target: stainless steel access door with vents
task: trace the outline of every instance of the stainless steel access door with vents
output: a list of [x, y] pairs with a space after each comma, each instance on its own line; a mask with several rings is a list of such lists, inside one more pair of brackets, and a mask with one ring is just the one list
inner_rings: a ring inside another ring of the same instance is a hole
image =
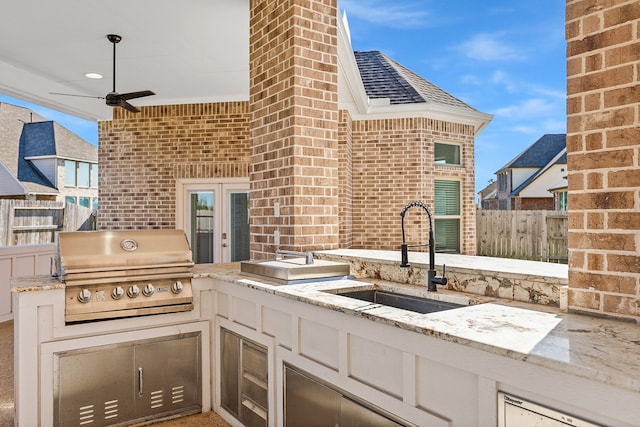
[[126, 425], [134, 421], [148, 420], [181, 413], [193, 413], [201, 411], [201, 388], [200, 333], [189, 334], [108, 346], [103, 346], [54, 354], [55, 379], [54, 384], [54, 426], [82, 425], [101, 426]]

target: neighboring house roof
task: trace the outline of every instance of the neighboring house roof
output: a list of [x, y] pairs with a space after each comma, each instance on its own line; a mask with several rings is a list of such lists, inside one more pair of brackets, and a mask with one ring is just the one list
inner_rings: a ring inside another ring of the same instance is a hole
[[454, 107], [476, 112], [477, 110], [406, 68], [379, 51], [354, 51], [356, 61], [367, 96], [372, 99], [389, 99], [390, 104], [408, 104], [431, 103]]
[[97, 148], [54, 121], [48, 121], [26, 108], [0, 102], [0, 164], [4, 174], [9, 173], [17, 180], [22, 188], [15, 185], [8, 185], [0, 186], [0, 195], [10, 196], [15, 195], [23, 195], [27, 193], [48, 194], [58, 194], [55, 186], [29, 159], [37, 158], [68, 159], [97, 163], [98, 157]]
[[[539, 139], [497, 171], [496, 174], [507, 169], [520, 168], [541, 168], [547, 165], [564, 149], [566, 150], [566, 134], [545, 134]], [[564, 153], [564, 161], [559, 163], [566, 163], [566, 152]]]
[[4, 165], [13, 175], [17, 176], [18, 166], [18, 160], [19, 142], [24, 124], [34, 121], [44, 121], [45, 119], [26, 108], [0, 102], [0, 160]]
[[[543, 167], [539, 169], [520, 185], [517, 188], [513, 189], [509, 196], [511, 197], [518, 196], [521, 191], [528, 187], [532, 183], [547, 170], [552, 166], [556, 164], [566, 164], [566, 147], [559, 153], [550, 162]], [[563, 156], [565, 159], [564, 163], [557, 160]]]
[[497, 181], [492, 181], [484, 188], [478, 192], [480, 201], [497, 198]]

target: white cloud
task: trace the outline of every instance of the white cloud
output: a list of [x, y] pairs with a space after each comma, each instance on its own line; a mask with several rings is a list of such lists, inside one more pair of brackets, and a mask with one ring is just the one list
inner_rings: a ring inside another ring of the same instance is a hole
[[557, 119], [551, 118], [543, 121], [542, 126], [546, 133], [566, 133], [566, 125], [567, 123], [565, 117]]
[[462, 84], [477, 85], [482, 85], [483, 83], [483, 79], [475, 75], [470, 74], [466, 74], [461, 77], [460, 81]]
[[479, 33], [456, 46], [455, 50], [468, 58], [480, 61], [496, 61], [521, 60], [525, 59], [524, 54], [520, 51], [507, 43], [501, 40], [502, 36], [498, 34]]
[[380, 0], [342, 0], [340, 3], [340, 8], [346, 12], [348, 19], [352, 17], [377, 25], [396, 28], [417, 27], [423, 27], [428, 23], [427, 18], [429, 15], [420, 2], [411, 2]]
[[544, 116], [557, 111], [557, 105], [545, 99], [539, 98], [534, 98], [521, 101], [520, 103], [500, 108], [494, 111], [494, 114], [498, 116], [503, 116], [512, 119], [525, 119]]

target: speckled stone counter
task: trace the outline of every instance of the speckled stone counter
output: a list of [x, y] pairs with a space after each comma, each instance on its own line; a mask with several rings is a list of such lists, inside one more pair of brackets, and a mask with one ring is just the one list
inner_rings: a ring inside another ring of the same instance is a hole
[[[431, 294], [422, 286], [402, 285], [378, 279], [341, 280], [290, 285], [282, 285], [241, 273], [238, 264], [218, 265], [198, 265], [195, 271], [196, 277], [210, 277], [276, 295], [415, 332], [554, 370], [636, 392], [640, 392], [640, 327], [636, 324], [563, 312], [553, 307], [445, 290]], [[364, 288], [373, 285], [385, 289], [410, 293], [453, 302], [473, 304], [467, 307], [429, 314], [420, 314], [336, 295], [337, 290]]]
[[65, 284], [61, 282], [55, 277], [54, 277], [48, 275], [46, 276], [20, 277], [12, 279], [11, 284], [11, 292], [27, 292], [42, 291], [58, 289], [65, 289]]

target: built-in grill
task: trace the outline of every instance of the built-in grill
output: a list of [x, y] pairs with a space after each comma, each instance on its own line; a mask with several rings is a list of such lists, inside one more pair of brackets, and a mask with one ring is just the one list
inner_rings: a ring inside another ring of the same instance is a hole
[[67, 323], [193, 310], [193, 296], [191, 287], [192, 253], [185, 234], [180, 230], [119, 230], [112, 231], [68, 232], [58, 233], [57, 277], [66, 284], [65, 319]]

